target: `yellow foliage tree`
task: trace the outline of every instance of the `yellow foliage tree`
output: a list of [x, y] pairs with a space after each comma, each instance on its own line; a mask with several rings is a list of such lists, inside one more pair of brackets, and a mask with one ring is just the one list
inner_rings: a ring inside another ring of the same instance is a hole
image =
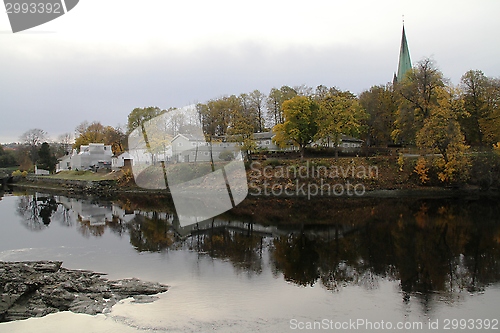
[[364, 129], [363, 125], [368, 116], [366, 112], [361, 106], [357, 98], [351, 92], [340, 92], [330, 93], [319, 101], [320, 109], [318, 121], [318, 131], [314, 138], [326, 142], [333, 142], [336, 148], [338, 147], [342, 134], [356, 136], [360, 134]]
[[417, 163], [415, 167], [414, 172], [418, 175], [421, 182], [423, 184], [427, 183], [430, 179], [428, 175], [429, 168], [426, 166], [426, 162], [425, 158], [421, 157], [419, 157], [417, 161]]
[[303, 96], [297, 96], [284, 102], [282, 107], [285, 121], [281, 124], [278, 124], [273, 127], [273, 130], [276, 134], [274, 141], [279, 145], [283, 147], [287, 145], [290, 141], [300, 148], [302, 159], [304, 156], [305, 147], [312, 142], [318, 131], [318, 127], [319, 105], [309, 97]]
[[469, 148], [465, 143], [465, 139], [461, 131], [457, 118], [463, 111], [463, 101], [459, 98], [456, 90], [452, 87], [440, 88], [438, 92], [438, 101], [436, 106], [430, 109], [430, 113], [429, 117], [425, 119], [423, 128], [417, 134], [417, 146], [428, 148], [441, 155], [437, 160], [437, 165], [440, 170], [438, 176], [441, 181], [446, 182], [464, 181], [468, 179], [471, 163], [467, 153]]

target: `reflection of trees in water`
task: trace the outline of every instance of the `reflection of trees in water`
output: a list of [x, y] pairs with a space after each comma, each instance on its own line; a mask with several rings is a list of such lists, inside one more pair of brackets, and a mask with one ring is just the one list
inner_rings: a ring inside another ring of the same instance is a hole
[[285, 279], [300, 285], [312, 285], [319, 281], [328, 289], [337, 290], [342, 286], [355, 284], [375, 288], [380, 278], [386, 278], [400, 281], [402, 290], [406, 295], [415, 294], [425, 295], [430, 292], [437, 291], [452, 294], [463, 290], [474, 291], [483, 289], [486, 285], [500, 281], [500, 226], [498, 222], [499, 206], [495, 203], [473, 202], [469, 203], [437, 201], [421, 201], [410, 207], [386, 214], [386, 219], [381, 219], [379, 214], [367, 218], [361, 223], [340, 234], [338, 228], [333, 227], [328, 235], [303, 232], [282, 237], [275, 239], [271, 253], [273, 265], [277, 270], [283, 273]]
[[65, 207], [61, 204], [58, 209], [54, 214], [52, 219], [55, 221], [59, 221], [59, 223], [63, 226], [71, 227], [73, 226], [75, 221], [74, 220], [72, 216], [72, 212], [69, 208]]
[[48, 226], [51, 222], [52, 215], [58, 210], [58, 206], [54, 196], [36, 194], [23, 196], [18, 198], [17, 213], [22, 217], [24, 223], [28, 229], [36, 231], [41, 230]]
[[127, 229], [130, 236], [130, 242], [138, 252], [146, 251], [155, 252], [163, 251], [170, 248], [174, 243], [174, 232], [172, 229], [170, 224], [165, 220], [159, 218], [157, 213], [153, 213], [151, 218], [141, 215], [136, 215], [134, 219], [127, 224]]
[[183, 238], [177, 234], [173, 225], [164, 218], [160, 218], [157, 213], [153, 213], [147, 216], [136, 214], [135, 218], [130, 221], [126, 224], [127, 229], [130, 236], [130, 242], [136, 250], [142, 252], [144, 251], [155, 252], [185, 248], [207, 255], [211, 257], [230, 261], [238, 271], [253, 272], [259, 273], [262, 272], [262, 260], [263, 242], [264, 236], [253, 232], [250, 223], [245, 230], [227, 226], [222, 226], [214, 227], [203, 230], [195, 228], [187, 238]]
[[[385, 201], [367, 208], [356, 210], [355, 215], [344, 221], [336, 216], [332, 218], [333, 224], [319, 226], [306, 223], [302, 226], [294, 224], [286, 231], [280, 227], [274, 228], [281, 236], [272, 237], [268, 232], [254, 231], [251, 224], [225, 222], [221, 217], [218, 223], [200, 225], [184, 238], [176, 231], [171, 214], [159, 213], [140, 213], [131, 209], [132, 205], [118, 217], [110, 213], [103, 224], [95, 225], [80, 220], [76, 224], [80, 233], [86, 237], [99, 237], [108, 229], [121, 237], [128, 235], [131, 245], [138, 251], [157, 252], [187, 248], [208, 256], [230, 262], [238, 272], [259, 273], [263, 270], [263, 253], [269, 249], [271, 266], [276, 277], [282, 274], [287, 281], [303, 286], [319, 283], [329, 290], [336, 291], [348, 285], [359, 285], [370, 289], [377, 288], [380, 279], [399, 281], [405, 299], [417, 294], [427, 304], [429, 293], [437, 291], [451, 299], [457, 292], [465, 290], [474, 292], [500, 280], [500, 226], [497, 221], [500, 214], [500, 206], [495, 202], [430, 200], [397, 201]], [[52, 220], [60, 220], [62, 224], [67, 225], [76, 220], [76, 213], [60, 205], [59, 210], [53, 196], [34, 195], [19, 197], [18, 212], [24, 219], [26, 226], [32, 230], [40, 230]], [[350, 211], [353, 206], [348, 206], [344, 211]]]
[[285, 280], [294, 282], [300, 285], [313, 285], [319, 277], [319, 271], [318, 267], [319, 255], [315, 248], [315, 242], [307, 237], [302, 232], [297, 235], [291, 235], [275, 239], [273, 243], [274, 247], [273, 255], [275, 270], [283, 272]]
[[127, 234], [127, 225], [116, 216], [113, 216], [112, 219], [111, 223], [108, 223], [107, 226], [113, 233], [121, 237]]
[[212, 223], [212, 227], [205, 230], [196, 230], [191, 233], [191, 238], [189, 241], [189, 248], [208, 255], [213, 258], [227, 260], [232, 263], [236, 270], [240, 272], [255, 273], [260, 274], [263, 269], [262, 256], [264, 236], [261, 234], [252, 230], [252, 225], [248, 224], [246, 229], [237, 228], [228, 226], [220, 226], [214, 228]]
[[90, 238], [90, 236], [97, 237], [101, 237], [104, 233], [106, 229], [106, 225], [91, 225], [89, 221], [87, 221], [83, 220], [80, 215], [78, 218], [79, 223], [77, 227], [78, 232], [83, 236], [86, 238]]

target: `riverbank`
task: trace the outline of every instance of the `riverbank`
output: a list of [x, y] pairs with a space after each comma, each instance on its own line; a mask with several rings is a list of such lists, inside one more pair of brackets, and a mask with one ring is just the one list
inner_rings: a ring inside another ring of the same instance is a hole
[[62, 262], [56, 261], [38, 261], [34, 262], [0, 262], [0, 322], [5, 322], [43, 316], [60, 311], [67, 311], [92, 315], [108, 312], [114, 304], [123, 299], [133, 296], [136, 302], [150, 302], [156, 300], [152, 295], [168, 291], [168, 286], [157, 283], [145, 282], [134, 278], [112, 281], [103, 278], [103, 273], [62, 268]]
[[[270, 160], [247, 163], [246, 170], [249, 197], [269, 198], [274, 197], [288, 198], [295, 197], [311, 199], [319, 197], [323, 198], [334, 197], [422, 197], [427, 196], [436, 197], [478, 195], [499, 196], [500, 174], [492, 161], [478, 160], [472, 167], [469, 179], [466, 183], [445, 183], [434, 180], [423, 184], [414, 169], [415, 160], [407, 159], [401, 165], [395, 157], [351, 157], [349, 158], [314, 158], [303, 160]], [[15, 185], [22, 188], [43, 190], [47, 192], [94, 196], [100, 198], [114, 198], [118, 195], [145, 195], [170, 196], [169, 189], [145, 189], [136, 185], [131, 170], [106, 173], [95, 173], [88, 171], [68, 171], [48, 176], [29, 175], [24, 178], [18, 178]], [[188, 165], [183, 173], [197, 175], [199, 167]]]

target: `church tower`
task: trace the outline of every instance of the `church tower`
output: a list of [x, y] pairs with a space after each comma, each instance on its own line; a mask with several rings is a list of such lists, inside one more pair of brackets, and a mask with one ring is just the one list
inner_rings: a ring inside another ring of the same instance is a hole
[[401, 82], [403, 79], [405, 75], [412, 67], [409, 50], [408, 46], [404, 27], [404, 22], [403, 24], [402, 37], [399, 57], [399, 61], [397, 73], [394, 78], [396, 82]]

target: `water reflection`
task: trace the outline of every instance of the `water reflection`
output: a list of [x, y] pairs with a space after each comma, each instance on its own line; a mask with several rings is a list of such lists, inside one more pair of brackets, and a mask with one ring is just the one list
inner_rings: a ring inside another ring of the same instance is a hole
[[322, 285], [326, 289], [336, 292], [347, 286], [359, 285], [369, 289], [377, 288], [381, 278], [399, 282], [404, 301], [415, 295], [427, 303], [427, 294], [438, 292], [451, 301], [456, 293], [463, 291], [479, 292], [489, 285], [500, 281], [500, 210], [496, 201], [471, 200], [466, 202], [458, 200], [414, 200], [397, 203], [383, 200], [356, 212], [356, 217], [343, 221], [332, 215], [332, 223], [319, 225], [306, 221], [300, 224], [272, 224], [265, 226], [232, 218], [226, 215], [183, 228], [172, 212], [142, 209], [140, 204], [132, 202], [101, 202], [35, 193], [18, 197], [18, 213], [27, 227], [35, 232], [45, 229], [54, 221], [74, 227], [85, 237], [100, 237], [107, 231], [129, 238], [131, 244], [137, 251], [162, 252], [188, 249], [210, 257], [230, 262], [237, 271], [259, 275], [266, 265], [270, 265], [276, 277], [282, 276], [285, 280], [300, 286]]
[[272, 236], [272, 233], [264, 228], [260, 228], [254, 229], [254, 225], [250, 223], [222, 223], [213, 219], [208, 223], [203, 226], [198, 225], [191, 233], [191, 239], [189, 243], [189, 248], [208, 255], [213, 258], [217, 258], [230, 261], [237, 271], [242, 271], [250, 274], [254, 273], [258, 274], [262, 273], [264, 264], [262, 255], [265, 244], [267, 238]]
[[35, 231], [41, 230], [50, 224], [52, 216], [57, 210], [58, 206], [53, 196], [37, 194], [20, 197], [17, 207], [18, 214], [23, 217], [23, 221], [28, 228]]

